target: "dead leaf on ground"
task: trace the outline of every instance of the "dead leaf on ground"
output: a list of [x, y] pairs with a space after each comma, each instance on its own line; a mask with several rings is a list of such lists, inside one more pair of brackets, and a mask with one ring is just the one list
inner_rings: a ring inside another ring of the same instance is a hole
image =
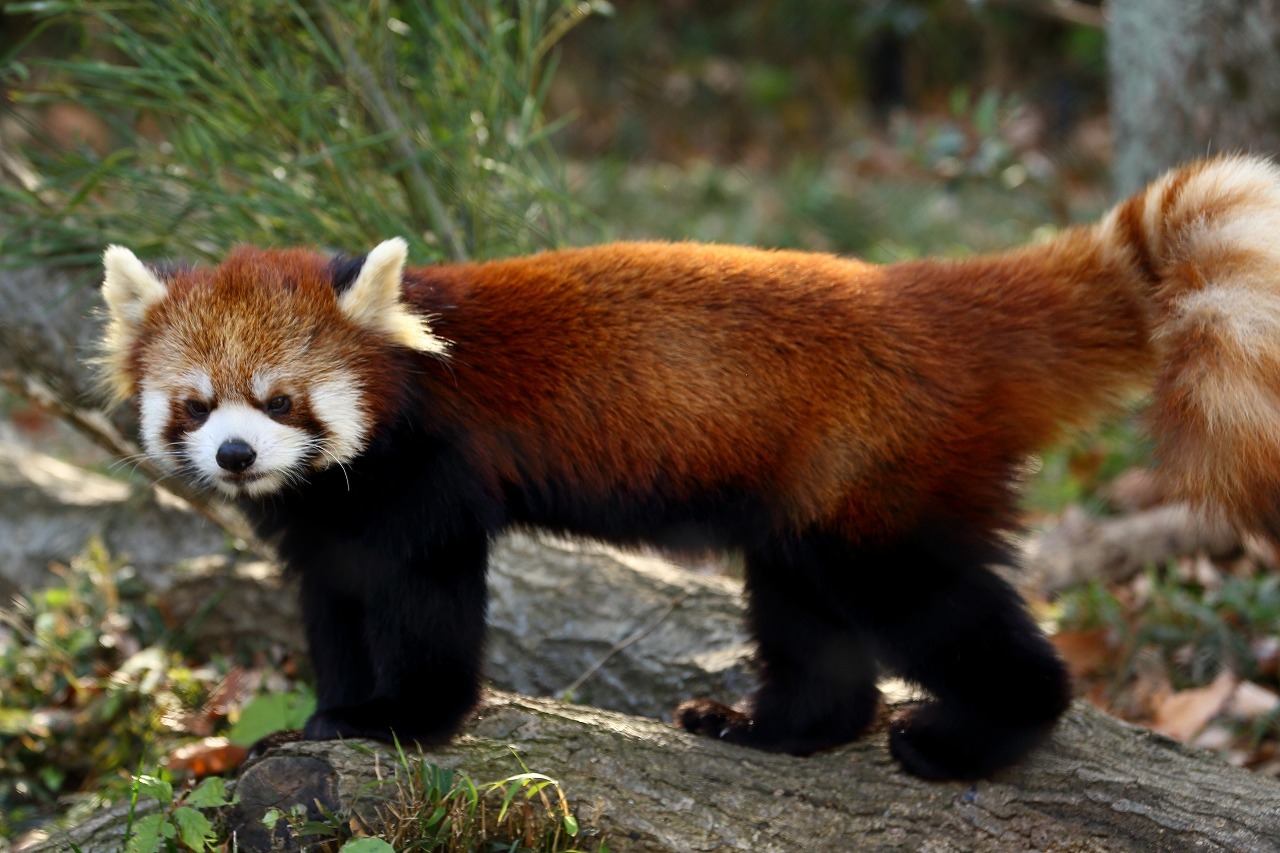
[[1227, 709], [1233, 717], [1248, 720], [1258, 719], [1271, 713], [1280, 705], [1280, 695], [1270, 689], [1251, 681], [1243, 681], [1236, 688], [1232, 695]]
[[243, 747], [233, 744], [224, 737], [209, 737], [197, 742], [186, 744], [172, 751], [167, 759], [167, 766], [170, 771], [189, 773], [198, 778], [213, 775], [224, 775], [239, 767], [247, 758], [247, 750]]
[[1092, 629], [1075, 631], [1060, 631], [1049, 638], [1067, 664], [1073, 678], [1080, 680], [1086, 679], [1104, 670], [1115, 656], [1113, 633], [1104, 626]]
[[225, 718], [231, 709], [241, 706], [253, 696], [262, 680], [261, 673], [238, 666], [233, 666], [216, 686], [205, 703], [205, 709], [208, 713]]
[[1223, 671], [1208, 686], [1174, 692], [1157, 703], [1152, 729], [1182, 742], [1190, 742], [1224, 707], [1235, 691], [1238, 683], [1234, 674], [1229, 671]]

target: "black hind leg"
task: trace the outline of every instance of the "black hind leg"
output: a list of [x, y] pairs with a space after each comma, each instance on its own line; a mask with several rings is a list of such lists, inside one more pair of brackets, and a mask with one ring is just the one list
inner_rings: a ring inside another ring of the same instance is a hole
[[873, 633], [877, 657], [891, 670], [927, 689], [934, 696], [896, 718], [890, 731], [890, 750], [909, 772], [928, 779], [975, 778], [1012, 763], [1046, 736], [1071, 701], [1068, 675], [1052, 646], [1029, 617], [1019, 596], [987, 567], [1011, 561], [1007, 548], [995, 542], [935, 530], [921, 533], [901, 546], [863, 553], [853, 573], [858, 583], [844, 598], [850, 616]]
[[747, 555], [748, 620], [756, 641], [761, 685], [740, 712], [712, 700], [700, 699], [685, 702], [676, 709], [676, 723], [689, 731], [761, 749], [802, 755], [857, 739], [872, 721], [879, 701], [875, 669], [866, 639], [839, 622], [810, 580], [816, 568], [802, 546], [758, 551]]

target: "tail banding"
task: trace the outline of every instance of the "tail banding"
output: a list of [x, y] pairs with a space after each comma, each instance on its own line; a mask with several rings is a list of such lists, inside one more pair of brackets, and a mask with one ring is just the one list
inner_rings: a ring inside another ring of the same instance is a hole
[[1116, 207], [1101, 224], [1098, 236], [1125, 251], [1148, 285], [1158, 365], [1148, 419], [1162, 473], [1170, 492], [1203, 507], [1222, 512], [1236, 524], [1280, 537], [1280, 168], [1263, 158], [1235, 156], [1204, 161], [1172, 172]]

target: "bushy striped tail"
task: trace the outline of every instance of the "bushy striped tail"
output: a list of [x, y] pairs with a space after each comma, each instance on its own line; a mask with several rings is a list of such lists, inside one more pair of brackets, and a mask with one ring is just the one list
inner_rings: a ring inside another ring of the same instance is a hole
[[1171, 492], [1211, 510], [1222, 512], [1241, 526], [1280, 537], [1280, 167], [1260, 157], [1232, 156], [1203, 161], [1171, 172], [1113, 209], [1096, 232], [1109, 249], [1121, 251], [1147, 284], [1157, 368], [1149, 423], [1162, 473]]

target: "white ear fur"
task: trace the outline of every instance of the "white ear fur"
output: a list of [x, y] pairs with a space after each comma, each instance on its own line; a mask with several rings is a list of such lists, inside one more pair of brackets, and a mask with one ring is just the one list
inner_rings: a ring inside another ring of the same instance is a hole
[[339, 299], [339, 309], [356, 324], [385, 333], [397, 343], [418, 351], [444, 353], [447, 344], [432, 333], [426, 319], [407, 308], [400, 300], [403, 271], [407, 256], [408, 246], [404, 238], [396, 237], [382, 242], [369, 252], [355, 281]]
[[127, 248], [115, 245], [107, 247], [103, 257], [104, 269], [103, 296], [113, 320], [130, 327], [140, 325], [147, 309], [164, 297], [167, 291], [166, 285]]
[[107, 248], [103, 255], [104, 273], [102, 292], [109, 314], [109, 320], [104, 331], [101, 354], [99, 360], [102, 387], [118, 403], [136, 392], [135, 376], [129, 366], [129, 355], [136, 341], [147, 310], [165, 297], [168, 287], [127, 248], [113, 245]]

